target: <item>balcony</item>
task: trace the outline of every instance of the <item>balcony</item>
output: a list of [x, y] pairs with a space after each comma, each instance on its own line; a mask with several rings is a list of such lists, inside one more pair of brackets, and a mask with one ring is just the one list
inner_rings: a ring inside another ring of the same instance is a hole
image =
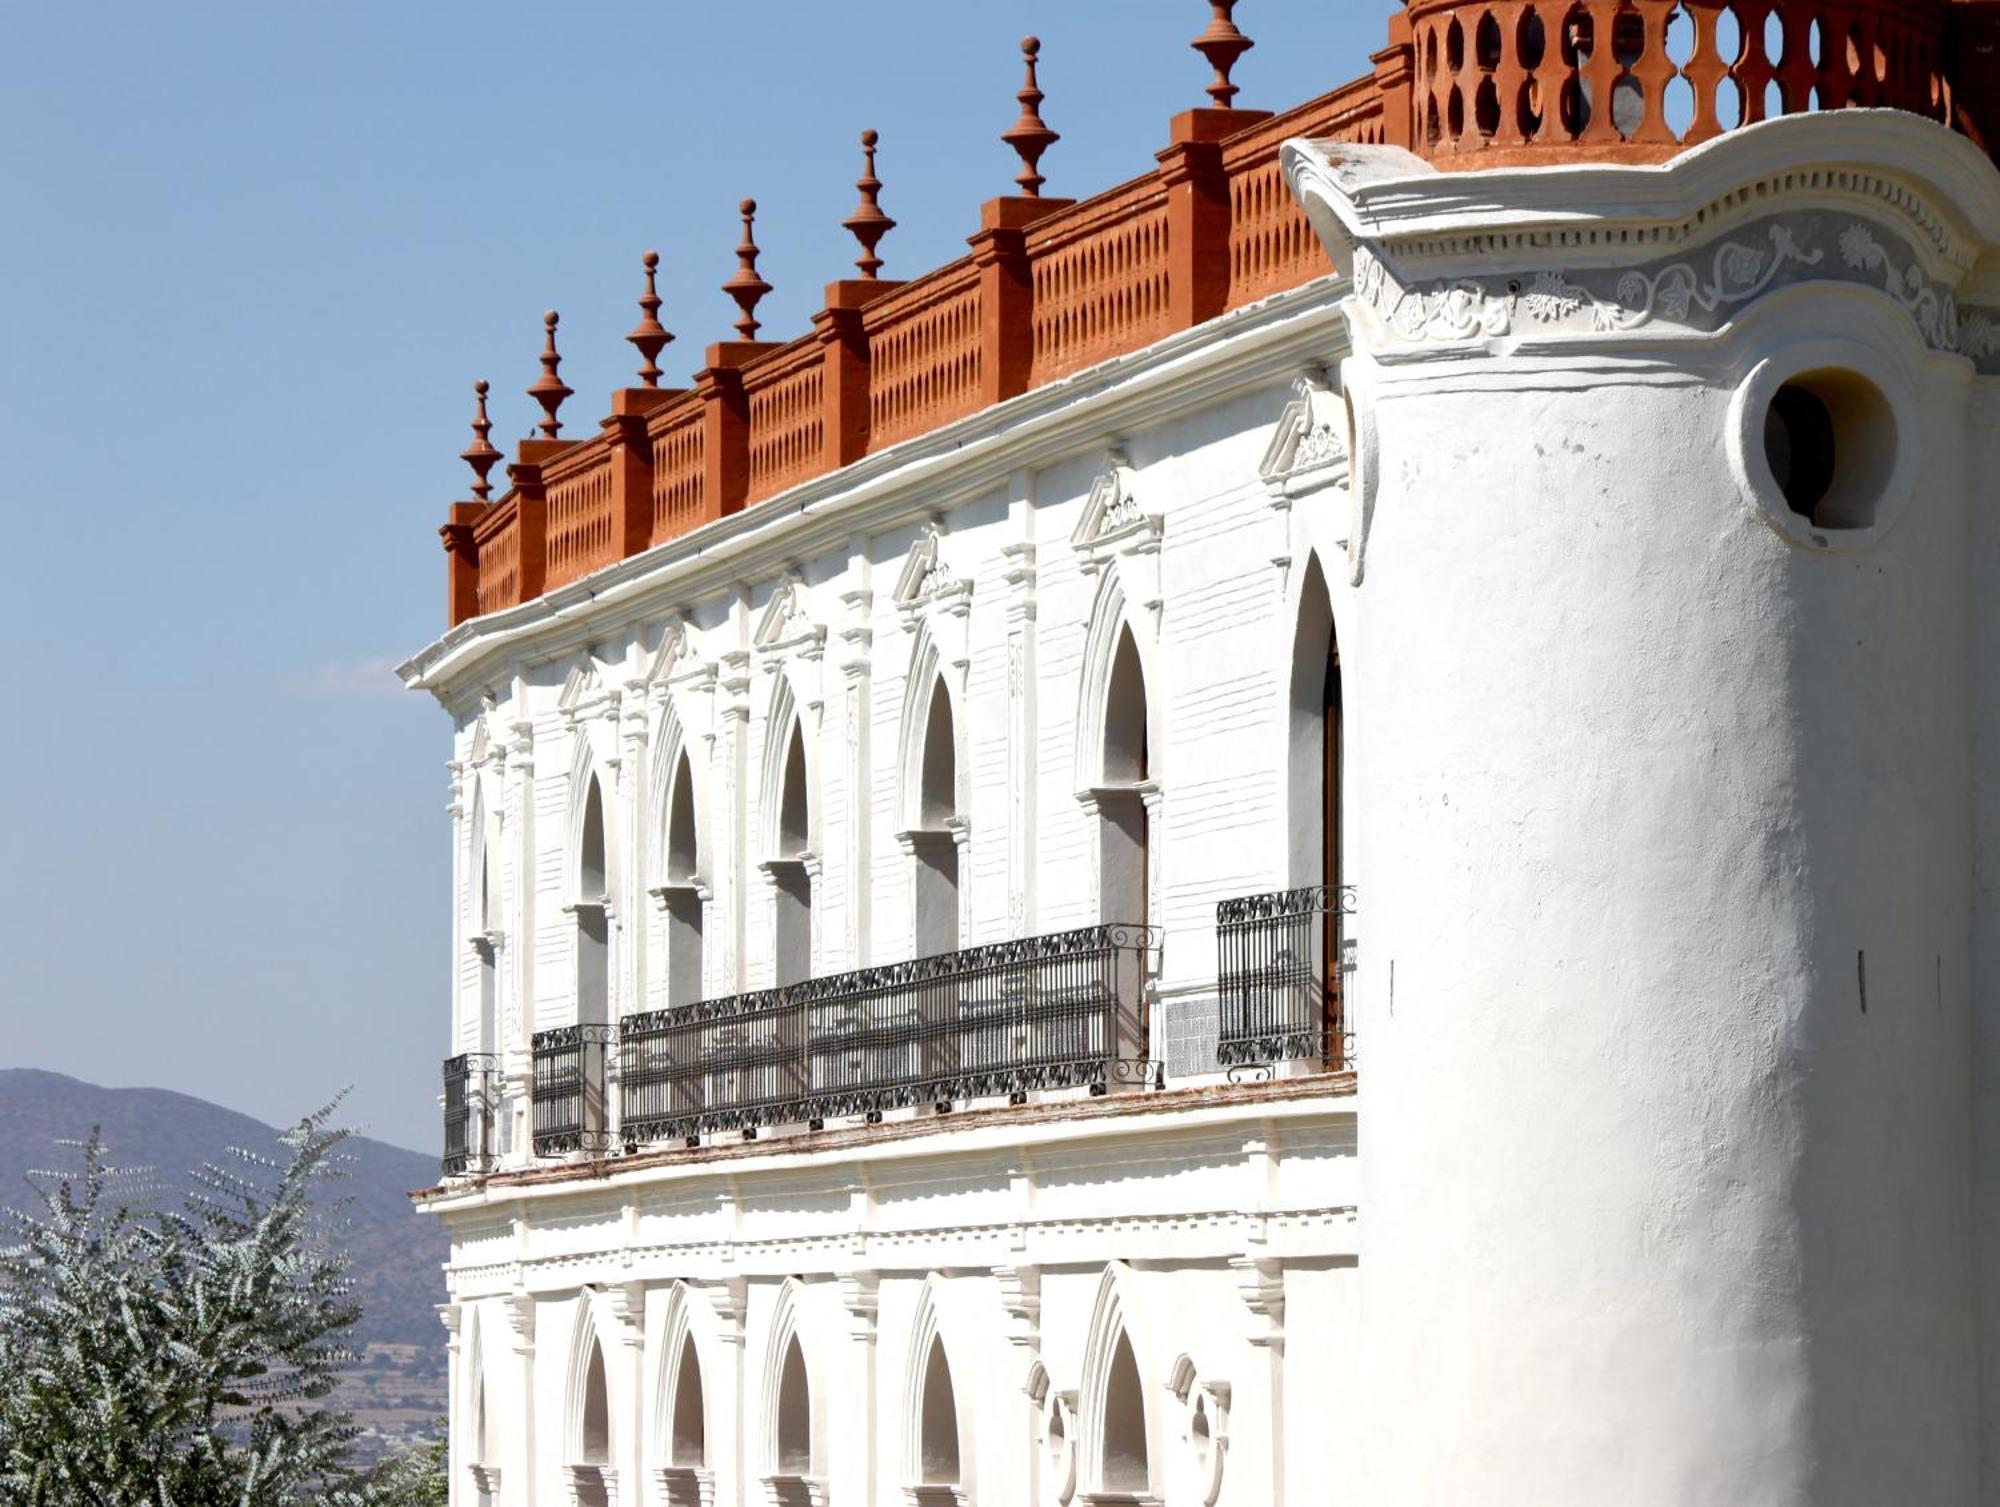
[[806, 981], [799, 985], [628, 1017], [622, 1027], [619, 1062], [623, 1137], [627, 1146], [794, 1124], [820, 1125], [838, 1116], [877, 1120], [892, 1110], [1003, 1096], [1020, 1103], [1034, 1090], [1081, 1088], [1100, 1094], [1115, 1085], [1158, 1085], [1160, 1066], [1146, 1057], [1145, 1000], [1159, 934], [1143, 926], [1107, 925], [981, 947]]
[[446, 1176], [489, 1171], [494, 1161], [493, 1133], [497, 1062], [492, 1054], [468, 1053], [446, 1059], [443, 1065], [444, 1148], [443, 1165]]
[[[598, 1156], [672, 1142], [698, 1147], [706, 1138], [789, 1127], [819, 1128], [836, 1119], [878, 1121], [896, 1110], [950, 1109], [982, 1098], [1024, 1103], [1036, 1092], [1164, 1087], [1158, 1030], [1149, 1018], [1161, 939], [1156, 928], [1102, 925], [962, 950], [634, 1016], [537, 1032], [532, 1039], [532, 1151], [536, 1157]], [[1217, 980], [1209, 1065], [1190, 1069], [1198, 1077], [1224, 1070], [1232, 1082], [1353, 1069], [1356, 1057], [1341, 984], [1354, 965], [1345, 920], [1356, 911], [1352, 888], [1315, 886], [1221, 901], [1216, 910]], [[498, 1074], [493, 1057], [468, 1053], [445, 1062], [445, 1175], [482, 1174], [495, 1168]]]
[[1344, 932], [1346, 918], [1355, 912], [1355, 895], [1351, 887], [1310, 886], [1294, 890], [1227, 900], [1217, 906], [1218, 993], [1219, 997], [1218, 1061], [1235, 1077], [1274, 1075], [1284, 1063], [1309, 1063], [1338, 1071], [1353, 1067], [1353, 1043], [1342, 1001], [1342, 979], [1354, 966]]
[[600, 1153], [610, 1150], [610, 1137], [605, 1124], [605, 1063], [617, 1040], [617, 1027], [607, 1024], [581, 1024], [535, 1033], [532, 1039], [533, 1150], [536, 1156], [554, 1156], [576, 1151]]

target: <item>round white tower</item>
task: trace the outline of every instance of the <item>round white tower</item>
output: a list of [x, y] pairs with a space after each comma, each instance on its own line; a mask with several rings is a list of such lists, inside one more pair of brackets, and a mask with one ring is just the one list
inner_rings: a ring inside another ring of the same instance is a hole
[[1337, 592], [1350, 777], [1345, 869], [1364, 895], [1352, 1001], [1363, 1071], [1364, 1503], [1973, 1504], [1979, 1472], [1973, 1100], [1975, 704], [1994, 668], [1978, 654], [1976, 593], [2000, 589], [1975, 569], [1996, 497], [1992, 391], [2000, 384], [2000, 288], [2000, 173], [1964, 139], [1910, 114], [1855, 110], [1748, 126], [1654, 166], [1586, 163], [1448, 174], [1398, 148], [1293, 144], [1286, 169], [1338, 268], [1352, 274], [1353, 588]]

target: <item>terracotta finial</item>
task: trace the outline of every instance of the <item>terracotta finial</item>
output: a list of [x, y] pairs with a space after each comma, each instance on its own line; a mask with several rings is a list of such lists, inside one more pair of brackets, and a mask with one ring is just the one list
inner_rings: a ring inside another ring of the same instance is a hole
[[865, 158], [864, 174], [856, 181], [862, 200], [854, 212], [843, 224], [861, 245], [863, 254], [855, 263], [865, 279], [875, 280], [883, 263], [877, 252], [878, 243], [897, 223], [881, 209], [878, 201], [882, 183], [876, 174], [875, 163], [878, 133], [871, 129], [863, 131], [860, 138]]
[[1233, 22], [1233, 12], [1239, 0], [1210, 0], [1212, 17], [1206, 31], [1189, 45], [1202, 54], [1214, 70], [1214, 78], [1206, 90], [1215, 108], [1228, 110], [1239, 90], [1229, 79], [1233, 68], [1242, 55], [1254, 46], [1254, 41], [1239, 30]]
[[644, 254], [645, 292], [638, 301], [643, 316], [640, 322], [625, 338], [636, 347], [644, 360], [639, 375], [645, 387], [657, 389], [662, 372], [657, 363], [658, 354], [675, 338], [658, 320], [658, 312], [663, 302], [656, 290], [656, 276], [659, 260], [658, 252], [649, 250]]
[[559, 436], [561, 427], [557, 414], [561, 404], [573, 393], [557, 374], [561, 359], [556, 346], [556, 331], [559, 321], [558, 312], [551, 310], [544, 314], [546, 336], [544, 349], [540, 358], [543, 374], [527, 392], [544, 408], [545, 418], [538, 426], [544, 438], [552, 440]]
[[1039, 108], [1045, 98], [1037, 83], [1037, 63], [1040, 47], [1040, 40], [1033, 35], [1023, 38], [1021, 49], [1026, 68], [1025, 84], [1016, 96], [1022, 107], [1020, 118], [1001, 138], [1014, 148], [1023, 162], [1023, 171], [1014, 179], [1026, 197], [1039, 197], [1041, 188], [1046, 180], [1038, 171], [1038, 163], [1044, 152], [1061, 138], [1040, 117]]
[[474, 497], [482, 503], [490, 501], [492, 488], [487, 476], [502, 457], [501, 451], [490, 443], [489, 436], [493, 426], [487, 414], [488, 381], [480, 380], [475, 383], [477, 411], [471, 426], [476, 439], [460, 456], [475, 472], [476, 480], [472, 489]]
[[771, 291], [771, 285], [757, 272], [756, 263], [760, 252], [753, 238], [753, 227], [757, 206], [755, 200], [746, 198], [740, 204], [744, 239], [736, 249], [739, 262], [738, 269], [721, 288], [739, 304], [743, 316], [733, 326], [740, 340], [753, 342], [760, 327], [754, 312], [758, 301]]

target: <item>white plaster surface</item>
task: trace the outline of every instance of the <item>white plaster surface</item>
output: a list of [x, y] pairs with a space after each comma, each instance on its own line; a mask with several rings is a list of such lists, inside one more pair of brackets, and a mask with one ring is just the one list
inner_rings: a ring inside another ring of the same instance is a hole
[[[1106, 1338], [1123, 1323], [1145, 1382], [1154, 1499], [1203, 1502], [1214, 1473], [1189, 1424], [1222, 1428], [1220, 1503], [2000, 1504], [2000, 1049], [1994, 867], [2000, 370], [1971, 309], [2000, 305], [2000, 175], [1955, 137], [1902, 117], [1855, 111], [1739, 131], [1666, 169], [1436, 175], [1391, 152], [1293, 143], [1292, 179], [1343, 273], [893, 450], [542, 601], [460, 627], [405, 668], [452, 712], [459, 977], [450, 1049], [480, 1045], [480, 858], [494, 864], [508, 1169], [524, 1166], [528, 1034], [573, 1020], [577, 813], [591, 777], [608, 800], [613, 1016], [664, 1005], [666, 781], [684, 750], [695, 773], [708, 995], [769, 984], [781, 742], [797, 717], [809, 754], [815, 972], [899, 959], [913, 950], [911, 739], [939, 676], [959, 713], [961, 936], [968, 945], [1097, 921], [1101, 868], [1091, 813], [1110, 651], [1129, 630], [1147, 676], [1157, 1010], [1213, 997], [1215, 902], [1295, 883], [1311, 858], [1288, 699], [1300, 608], [1325, 581], [1343, 659], [1343, 873], [1361, 895], [1349, 986], [1365, 1097], [1230, 1098], [1135, 1120], [1041, 1119], [824, 1153], [774, 1140], [749, 1158], [448, 1192], [459, 1418], [479, 1384], [509, 1431], [453, 1473], [457, 1503], [476, 1502], [474, 1462], [500, 1472], [500, 1503], [567, 1501], [588, 1335], [607, 1348], [617, 1501], [666, 1502], [660, 1392], [682, 1330], [694, 1334], [707, 1391], [712, 1501], [942, 1502], [908, 1490], [918, 1338], [943, 1334], [960, 1403], [965, 1502], [1086, 1502], [1099, 1487]], [[1835, 363], [1861, 372], [1897, 415], [1896, 464], [1869, 530], [1824, 531], [1785, 514], [1746, 406], [1761, 379]], [[817, 1444], [810, 1479], [771, 1484], [778, 1339], [796, 1331], [812, 1372]]]

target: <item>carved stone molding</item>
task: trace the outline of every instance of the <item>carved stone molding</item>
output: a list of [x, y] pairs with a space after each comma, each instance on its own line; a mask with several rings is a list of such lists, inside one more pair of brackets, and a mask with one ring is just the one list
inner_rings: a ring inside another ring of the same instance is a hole
[[1239, 1293], [1246, 1307], [1261, 1323], [1249, 1336], [1251, 1345], [1276, 1347], [1283, 1345], [1285, 1304], [1282, 1260], [1247, 1255], [1232, 1258], [1229, 1263], [1237, 1278]]
[[1145, 512], [1139, 498], [1137, 476], [1124, 449], [1115, 447], [1107, 451], [1105, 467], [1093, 485], [1071, 542], [1086, 573], [1093, 572], [1114, 556], [1158, 551], [1163, 534], [1163, 517]]
[[1293, 396], [1281, 413], [1258, 471], [1275, 506], [1289, 506], [1293, 500], [1346, 481], [1348, 470], [1347, 416], [1343, 397], [1324, 371], [1303, 373], [1293, 384]]
[[926, 526], [906, 558], [895, 587], [894, 600], [899, 611], [908, 617], [933, 609], [961, 616], [970, 610], [972, 583], [952, 571], [942, 552], [942, 527], [935, 521]]
[[880, 1274], [872, 1269], [847, 1273], [839, 1277], [837, 1283], [839, 1299], [849, 1318], [851, 1337], [865, 1343], [873, 1343], [877, 1335], [880, 1299]]
[[770, 1507], [828, 1507], [829, 1498], [827, 1482], [816, 1478], [793, 1475], [767, 1475], [759, 1479]]
[[745, 1341], [749, 1283], [746, 1278], [732, 1277], [701, 1284], [701, 1290], [717, 1317], [723, 1343], [741, 1347]]
[[995, 1266], [992, 1272], [999, 1285], [1002, 1306], [1008, 1317], [1008, 1339], [1012, 1344], [1033, 1349], [1039, 1346], [1039, 1322], [1041, 1310], [1041, 1268], [1032, 1264]]
[[530, 1294], [515, 1293], [501, 1297], [500, 1306], [515, 1352], [522, 1354], [532, 1353], [535, 1337], [536, 1301]]
[[618, 1341], [630, 1347], [638, 1347], [643, 1343], [646, 1293], [645, 1283], [638, 1281], [628, 1281], [604, 1288], [600, 1299], [604, 1313], [612, 1322]]
[[806, 609], [803, 581], [793, 572], [778, 585], [758, 622], [753, 637], [753, 646], [760, 655], [773, 657], [793, 653], [806, 657], [817, 657], [823, 650], [827, 631], [824, 625], [812, 619]]
[[565, 1475], [569, 1502], [576, 1507], [601, 1499], [609, 1507], [618, 1507], [619, 1498], [617, 1474], [610, 1466], [573, 1464], [566, 1468]]
[[667, 1507], [715, 1507], [715, 1479], [713, 1471], [703, 1468], [677, 1466], [657, 1469], [655, 1475], [659, 1500]]

